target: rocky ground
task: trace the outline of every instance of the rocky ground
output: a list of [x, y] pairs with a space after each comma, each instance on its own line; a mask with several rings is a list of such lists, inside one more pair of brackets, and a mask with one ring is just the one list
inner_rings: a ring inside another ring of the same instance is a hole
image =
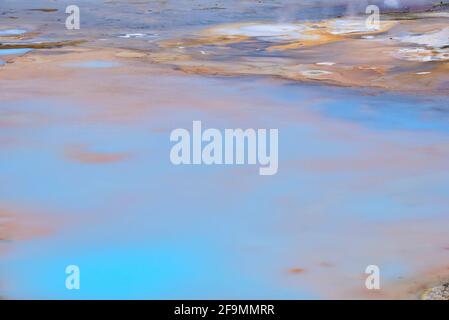
[[433, 287], [427, 290], [423, 293], [422, 298], [424, 300], [449, 300], [449, 282], [444, 282], [443, 284]]

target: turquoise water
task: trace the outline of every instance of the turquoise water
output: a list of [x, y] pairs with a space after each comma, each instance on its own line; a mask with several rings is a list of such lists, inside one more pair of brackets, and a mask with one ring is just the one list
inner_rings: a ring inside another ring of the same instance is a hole
[[[3, 133], [30, 141], [27, 147], [14, 146], [0, 156], [1, 175], [7, 186], [2, 188], [1, 202], [31, 204], [35, 208], [47, 208], [57, 231], [49, 237], [14, 243], [13, 249], [1, 263], [2, 274], [7, 275], [6, 294], [11, 297], [54, 298], [317, 298], [327, 296], [317, 289], [323, 281], [309, 279], [314, 274], [326, 276], [329, 271], [318, 266], [319, 261], [329, 261], [335, 265], [333, 272], [349, 276], [375, 260], [384, 268], [385, 277], [391, 279], [410, 276], [422, 262], [411, 261], [399, 251], [382, 253], [367, 260], [363, 250], [381, 242], [376, 232], [359, 237], [357, 230], [379, 224], [395, 224], [412, 219], [438, 219], [445, 211], [445, 204], [430, 199], [448, 197], [448, 173], [432, 167], [433, 159], [424, 167], [404, 164], [405, 172], [382, 162], [382, 148], [391, 143], [400, 149], [449, 141], [446, 116], [438, 111], [429, 111], [441, 106], [441, 98], [416, 97], [407, 105], [410, 96], [379, 93], [368, 95], [359, 90], [327, 88], [326, 101], [305, 108], [302, 103], [321, 97], [322, 86], [275, 85], [259, 80], [203, 80], [195, 76], [181, 81], [160, 77], [166, 86], [171, 83], [176, 90], [197, 90], [198, 96], [226, 99], [246, 91], [240, 102], [245, 108], [241, 116], [248, 128], [262, 124], [280, 129], [280, 167], [278, 174], [267, 179], [258, 175], [256, 167], [174, 167], [168, 160], [170, 145], [167, 132], [154, 132], [151, 128], [162, 127], [170, 128], [173, 120], [188, 127], [192, 117], [202, 119], [205, 126], [226, 128], [235, 123], [231, 110], [219, 116], [211, 112], [186, 112], [192, 105], [180, 102], [184, 110], [170, 116], [144, 116], [132, 126], [107, 123], [83, 124], [84, 111], [74, 105], [46, 99], [2, 104], [2, 111], [48, 118], [48, 125], [2, 129]], [[125, 161], [101, 164], [78, 163], [64, 157], [66, 143], [87, 143], [95, 150], [106, 152], [127, 152], [134, 156]], [[69, 291], [64, 288], [64, 267], [70, 263], [81, 267], [81, 291]], [[329, 136], [335, 125], [347, 126], [361, 139], [353, 141]], [[340, 164], [334, 169], [309, 169], [307, 162], [339, 163], [340, 159], [355, 163], [353, 168]], [[392, 114], [404, 112], [406, 116], [399, 124], [378, 109], [386, 100]], [[310, 271], [302, 276], [289, 275], [287, 270], [299, 265]], [[375, 166], [357, 168], [358, 156], [363, 160], [374, 156]], [[364, 185], [374, 177], [383, 179], [382, 184], [355, 188], [357, 184]], [[313, 112], [315, 120], [305, 120], [298, 114]], [[250, 102], [263, 100], [264, 113], [260, 113], [261, 106]], [[412, 242], [401, 246], [401, 250], [418, 245]], [[422, 201], [412, 207], [407, 203], [413, 199]], [[360, 116], [369, 107], [378, 111]], [[349, 104], [340, 99], [342, 95], [351, 99]], [[427, 155], [416, 151], [418, 157]], [[402, 197], [392, 196], [399, 191]], [[351, 126], [360, 126], [360, 132]]]
[[5, 36], [19, 36], [27, 32], [25, 31], [27, 30], [17, 29], [9, 29], [7, 30], [0, 30], [0, 37]]
[[17, 29], [9, 29], [7, 30], [0, 30], [0, 36], [14, 36], [21, 35], [27, 32], [25, 31], [27, 30]]
[[0, 49], [0, 56], [3, 55], [22, 55], [31, 51], [33, 49], [24, 48], [22, 49]]
[[87, 61], [75, 63], [69, 63], [65, 65], [72, 68], [90, 68], [97, 69], [108, 68], [112, 68], [121, 66], [121, 64], [113, 61], [112, 61], [90, 60], [92, 61]]
[[[367, 265], [378, 264], [387, 286], [402, 278], [413, 281], [420, 272], [447, 262], [449, 252], [442, 249], [447, 244], [449, 184], [449, 149], [448, 96], [429, 96], [296, 83], [263, 78], [215, 77], [194, 76], [157, 69], [140, 69], [126, 59], [121, 63], [99, 59], [80, 62], [72, 61], [63, 62], [56, 78], [41, 72], [30, 79], [13, 80], [0, 78], [0, 204], [23, 218], [37, 217], [37, 225], [48, 227], [50, 232], [0, 243], [8, 251], [0, 258], [0, 295], [12, 298], [90, 299], [94, 298], [221, 299], [291, 299], [345, 297], [348, 290], [364, 288], [363, 273]], [[230, 9], [203, 9], [215, 4], [208, 1], [162, 1], [155, 4], [118, 2], [110, 4], [80, 1], [90, 5], [83, 11], [88, 16], [85, 34], [93, 38], [88, 45], [96, 44], [96, 36], [106, 37], [106, 46], [152, 48], [148, 39], [121, 39], [117, 34], [151, 31], [163, 38], [213, 24], [235, 21], [268, 19], [291, 20], [334, 16], [349, 9], [345, 5], [319, 6], [271, 3], [255, 7], [254, 2], [230, 1], [216, 4]], [[279, 173], [270, 177], [258, 176], [258, 166], [173, 166], [169, 160], [170, 147], [169, 134], [175, 128], [191, 128], [193, 120], [201, 120], [205, 128], [279, 128]], [[65, 267], [72, 263], [81, 268], [81, 290], [65, 289]], [[122, 159], [95, 162], [82, 157], [83, 152], [97, 154], [126, 154]], [[18, 4], [8, 1], [4, 7], [27, 8], [27, 0]], [[1, 50], [0, 54], [23, 54], [29, 49]], [[43, 6], [63, 8], [64, 3], [40, 1]], [[32, 13], [37, 25], [49, 17]], [[72, 37], [56, 27], [51, 35]], [[44, 29], [58, 26], [57, 18], [52, 18]], [[300, 275], [289, 271], [295, 268], [305, 269]]]

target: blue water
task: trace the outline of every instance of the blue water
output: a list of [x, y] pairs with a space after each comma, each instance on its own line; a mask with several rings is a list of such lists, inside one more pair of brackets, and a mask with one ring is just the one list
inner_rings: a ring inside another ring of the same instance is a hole
[[[429, 201], [434, 195], [449, 198], [449, 173], [427, 170], [424, 175], [410, 176], [405, 173], [391, 181], [386, 180], [381, 189], [352, 188], [350, 184], [377, 176], [389, 176], [388, 169], [381, 162], [374, 172], [356, 169], [321, 172], [302, 167], [301, 161], [312, 159], [352, 159], [365, 154], [367, 145], [373, 143], [369, 135], [387, 134], [377, 139], [413, 146], [449, 140], [445, 115], [437, 111], [443, 98], [409, 97], [393, 94], [364, 95], [360, 90], [326, 88], [326, 99], [310, 106], [303, 103], [321, 96], [323, 89], [317, 86], [291, 85], [274, 85], [259, 81], [201, 79], [192, 77], [185, 82], [184, 91], [191, 86], [205, 88], [199, 95], [224, 99], [238, 95], [245, 88], [241, 103], [246, 106], [247, 127], [256, 126], [255, 119], [280, 130], [280, 173], [269, 178], [259, 176], [257, 166], [175, 167], [168, 160], [170, 148], [169, 133], [152, 131], [153, 126], [171, 128], [173, 121], [180, 121], [188, 128], [192, 117], [203, 120], [204, 127], [230, 127], [234, 122], [231, 112], [219, 115], [212, 112], [188, 112], [180, 110], [169, 117], [144, 116], [132, 126], [123, 126], [112, 123], [82, 124], [85, 112], [74, 103], [45, 99], [1, 104], [0, 111], [5, 114], [18, 113], [13, 117], [31, 124], [42, 117], [48, 118], [49, 124], [2, 128], [2, 134], [29, 141], [28, 147], [13, 147], [0, 155], [0, 175], [5, 183], [1, 188], [0, 202], [28, 204], [35, 208], [45, 208], [63, 222], [48, 221], [57, 231], [49, 237], [14, 243], [12, 252], [0, 264], [1, 273], [8, 276], [5, 293], [10, 297], [55, 298], [308, 298], [323, 297], [310, 282], [308, 274], [297, 277], [288, 274], [287, 269], [299, 266], [319, 273], [327, 270], [314, 265], [314, 259], [330, 260], [338, 265], [337, 271], [350, 275], [371, 263], [362, 252], [374, 240], [353, 235], [357, 240], [346, 245], [346, 250], [353, 253], [350, 264], [337, 254], [343, 250], [338, 243], [348, 236], [344, 225], [359, 224], [395, 223], [408, 219], [437, 216], [446, 209], [441, 203]], [[127, 152], [134, 156], [116, 163], [95, 164], [81, 163], [65, 158], [64, 146], [82, 142], [101, 152]], [[388, 279], [407, 276], [415, 269], [398, 256], [386, 254], [379, 261]], [[329, 124], [360, 126], [367, 143], [356, 143], [326, 136]], [[65, 265], [78, 264], [81, 269], [81, 291], [65, 290]], [[421, 205], [412, 207], [391, 195], [400, 191], [407, 198], [424, 197]], [[404, 114], [404, 119], [398, 123], [379, 108], [387, 103], [391, 114]], [[298, 118], [298, 112], [312, 112], [322, 123]], [[269, 101], [261, 113], [258, 105], [249, 103], [258, 99]], [[428, 134], [427, 138], [414, 140], [424, 131]], [[334, 254], [325, 253], [330, 245]], [[431, 194], [425, 195], [426, 188], [431, 188]], [[371, 107], [375, 112], [364, 114]]]
[[19, 29], [8, 29], [6, 30], [0, 30], [0, 36], [14, 36], [21, 35], [27, 32], [25, 31], [27, 30]]
[[[39, 218], [36, 223], [50, 228], [50, 232], [0, 243], [10, 250], [0, 258], [0, 295], [12, 298], [53, 298], [66, 299], [117, 298], [294, 299], [342, 296], [344, 289], [360, 288], [365, 283], [361, 275], [369, 264], [378, 263], [387, 282], [403, 277], [412, 277], [442, 257], [439, 232], [447, 229], [447, 200], [449, 196], [447, 96], [430, 96], [302, 84], [256, 78], [218, 78], [159, 73], [139, 75], [128, 73], [126, 64], [103, 60], [67, 61], [60, 66], [79, 70], [62, 69], [59, 81], [68, 81], [64, 92], [43, 74], [35, 79], [7, 80], [0, 78], [0, 204], [28, 221], [27, 213]], [[76, 37], [140, 32], [157, 33], [162, 37], [216, 23], [268, 20], [291, 21], [331, 17], [348, 12], [346, 6], [320, 8], [315, 2], [287, 1], [289, 6], [278, 3], [225, 2], [226, 10], [203, 10], [211, 1], [199, 2], [190, 10], [191, 1], [132, 4], [120, 0], [104, 9], [104, 3], [81, 0], [84, 12], [88, 18]], [[179, 127], [190, 128], [193, 120], [201, 120], [206, 128], [278, 128], [280, 137], [278, 174], [270, 177], [258, 176], [258, 166], [173, 166], [169, 160], [171, 130]], [[81, 162], [67, 156], [66, 150], [79, 143], [98, 153], [124, 153], [130, 156], [122, 160], [105, 163]], [[65, 266], [76, 264], [81, 268], [81, 291], [65, 289]], [[120, 115], [135, 110], [136, 97], [145, 104], [138, 105], [138, 117], [112, 121], [108, 116], [118, 110]], [[126, 39], [131, 46], [149, 49], [148, 39]], [[35, 14], [24, 21], [43, 24], [49, 15]], [[30, 49], [0, 50], [0, 55], [26, 54]], [[82, 90], [84, 82], [93, 84], [91, 89], [102, 99], [89, 99], [92, 93]], [[123, 72], [95, 78], [109, 69], [123, 66]], [[6, 3], [16, 9], [29, 7], [30, 1]], [[292, 267], [305, 269], [303, 274], [290, 274]], [[102, 86], [105, 80], [113, 80], [111, 87]], [[67, 36], [63, 28], [51, 31]], [[54, 6], [62, 9], [65, 3], [55, 2]]]
[[0, 56], [3, 55], [22, 55], [27, 53], [31, 51], [33, 49], [23, 48], [21, 49], [0, 49]]
[[73, 68], [89, 68], [96, 69], [109, 68], [113, 68], [121, 66], [121, 64], [113, 61], [93, 60], [89, 61], [87, 61], [70, 63], [64, 64], [67, 66]]

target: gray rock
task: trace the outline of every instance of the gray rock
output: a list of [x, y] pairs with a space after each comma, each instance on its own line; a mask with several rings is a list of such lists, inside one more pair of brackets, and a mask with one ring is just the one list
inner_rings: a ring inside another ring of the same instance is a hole
[[449, 282], [447, 282], [443, 284], [438, 286], [433, 287], [427, 290], [423, 293], [422, 298], [424, 300], [449, 300]]

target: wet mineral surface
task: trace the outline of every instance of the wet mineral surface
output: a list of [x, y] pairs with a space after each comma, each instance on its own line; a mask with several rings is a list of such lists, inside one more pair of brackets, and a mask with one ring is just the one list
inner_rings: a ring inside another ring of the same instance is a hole
[[[16, 298], [326, 298], [420, 298], [424, 288], [437, 287], [427, 293], [433, 297], [446, 289], [434, 281], [448, 275], [449, 124], [448, 109], [448, 8], [433, 6], [431, 2], [411, 1], [399, 8], [382, 7], [381, 23], [377, 29], [367, 26], [363, 7], [340, 1], [224, 1], [78, 1], [82, 10], [80, 31], [65, 29], [65, 1], [3, 1], [0, 10], [0, 228], [0, 296]], [[255, 167], [174, 167], [168, 160], [170, 130], [189, 127], [198, 118], [211, 128], [278, 128], [280, 132], [280, 172], [270, 179], [261, 179]], [[76, 263], [83, 269], [83, 292], [67, 292], [61, 279], [66, 265]], [[379, 265], [383, 281], [380, 292], [365, 289], [365, 267], [371, 264]]]

